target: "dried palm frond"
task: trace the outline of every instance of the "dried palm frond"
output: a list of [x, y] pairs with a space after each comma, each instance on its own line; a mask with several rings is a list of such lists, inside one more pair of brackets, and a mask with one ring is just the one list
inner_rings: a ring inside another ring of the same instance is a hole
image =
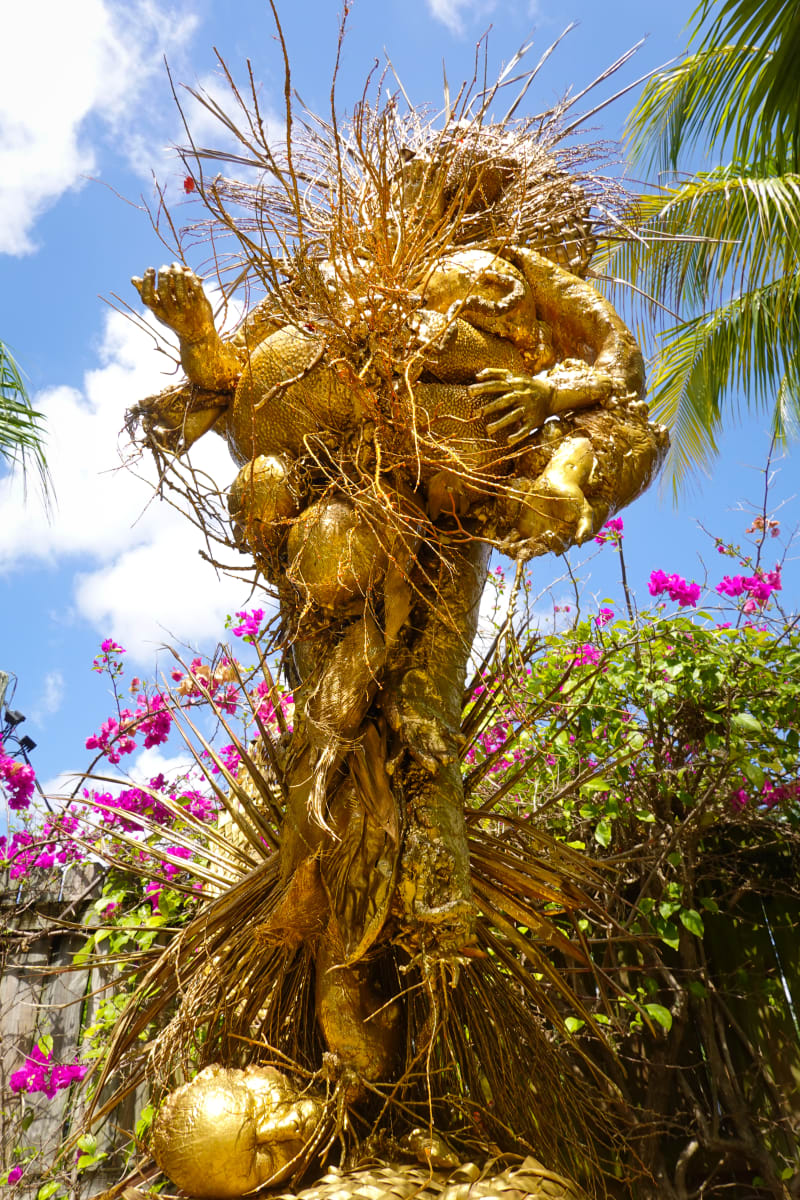
[[[589, 859], [516, 818], [488, 821], [484, 813], [473, 822], [470, 840], [472, 883], [479, 914], [476, 941], [461, 966], [407, 951], [392, 935], [392, 917], [372, 955], [386, 1001], [398, 1000], [405, 1014], [406, 1056], [395, 1083], [369, 1086], [370, 1099], [351, 1115], [352, 1132], [360, 1143], [372, 1128], [399, 1138], [416, 1126], [432, 1124], [462, 1156], [485, 1152], [486, 1144], [517, 1153], [533, 1153], [574, 1178], [594, 1173], [624, 1125], [615, 1085], [575, 1046], [564, 1023], [569, 1015], [593, 1025], [593, 1015], [566, 981], [561, 961], [589, 973], [589, 959], [565, 915], [603, 914], [597, 899], [605, 883]], [[278, 827], [282, 812], [281, 741], [261, 722], [258, 748], [242, 745], [210, 691], [206, 702], [243, 759], [239, 771], [233, 775], [173, 696], [170, 709], [193, 759], [225, 811], [217, 830], [191, 818], [182, 806], [152, 791], [182, 821], [183, 829], [170, 832], [170, 842], [196, 849], [189, 864], [150, 841], [141, 873], [192, 895], [202, 882], [205, 896], [183, 929], [163, 932], [168, 944], [129, 961], [133, 992], [116, 1026], [95, 1087], [94, 1120], [100, 1119], [146, 1078], [158, 1093], [176, 1086], [210, 1063], [271, 1062], [303, 1082], [327, 1087], [324, 1045], [315, 1016], [314, 947], [329, 915], [316, 904], [316, 864], [311, 862], [288, 882], [281, 882]], [[183, 867], [184, 883], [168, 880], [159, 863]], [[146, 833], [163, 833], [156, 821], [136, 815]]]

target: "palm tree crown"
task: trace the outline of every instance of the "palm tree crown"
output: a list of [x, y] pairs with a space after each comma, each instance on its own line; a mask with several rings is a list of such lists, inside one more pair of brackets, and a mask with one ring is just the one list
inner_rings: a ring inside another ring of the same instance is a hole
[[[633, 282], [649, 308], [670, 313], [658, 337], [658, 353], [651, 381], [651, 401], [655, 416], [672, 426], [673, 442], [668, 468], [676, 489], [717, 455], [717, 437], [726, 417], [744, 404], [754, 411], [769, 412], [779, 438], [794, 430], [800, 419], [800, 281], [797, 270], [800, 242], [800, 98], [792, 65], [800, 61], [800, 0], [703, 0], [692, 15], [689, 52], [677, 65], [650, 78], [627, 126], [634, 160], [665, 172], [663, 186], [637, 201], [636, 226], [641, 238], [606, 248], [602, 267], [618, 281]], [[729, 161], [686, 176], [679, 173], [682, 162], [701, 153]]]

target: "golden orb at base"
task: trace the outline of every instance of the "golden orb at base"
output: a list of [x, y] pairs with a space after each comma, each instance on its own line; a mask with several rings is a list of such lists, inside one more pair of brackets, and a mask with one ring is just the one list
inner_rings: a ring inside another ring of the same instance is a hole
[[273, 1067], [247, 1067], [244, 1071], [209, 1065], [191, 1081], [169, 1094], [160, 1108], [154, 1123], [152, 1150], [156, 1162], [173, 1183], [200, 1200], [234, 1200], [255, 1189], [285, 1179], [323, 1118], [324, 1102], [311, 1095], [299, 1095], [289, 1079]]

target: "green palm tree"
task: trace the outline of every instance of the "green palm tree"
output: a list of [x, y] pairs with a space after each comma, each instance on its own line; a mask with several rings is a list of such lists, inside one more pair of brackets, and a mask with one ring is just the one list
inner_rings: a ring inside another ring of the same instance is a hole
[[0, 456], [8, 466], [21, 465], [26, 484], [28, 470], [31, 464], [35, 467], [43, 497], [47, 503], [52, 496], [52, 485], [44, 449], [43, 415], [32, 408], [17, 364], [4, 344], [0, 341]]
[[[638, 200], [635, 217], [639, 238], [606, 247], [600, 268], [618, 282], [633, 284], [649, 313], [660, 313], [657, 355], [650, 381], [653, 413], [672, 428], [673, 440], [668, 469], [676, 489], [716, 457], [718, 431], [742, 404], [754, 412], [770, 412], [777, 437], [783, 438], [800, 424], [800, 101], [795, 67], [800, 60], [800, 0], [702, 0], [691, 17], [689, 52], [676, 66], [654, 76], [646, 85], [627, 130], [634, 162], [662, 171], [662, 187]], [[719, 165], [681, 176], [681, 165], [702, 155]]]

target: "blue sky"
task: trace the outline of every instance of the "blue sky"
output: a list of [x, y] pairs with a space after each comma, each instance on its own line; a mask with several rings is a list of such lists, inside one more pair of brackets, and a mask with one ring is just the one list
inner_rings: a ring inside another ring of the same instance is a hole
[[[124, 645], [138, 674], [151, 672], [159, 644], [172, 639], [208, 650], [223, 635], [223, 617], [247, 602], [240, 584], [217, 577], [197, 555], [197, 539], [175, 513], [150, 503], [150, 488], [120, 466], [120, 437], [126, 406], [164, 386], [161, 363], [151, 340], [105, 303], [115, 294], [137, 307], [129, 279], [165, 257], [138, 198], [152, 199], [154, 174], [183, 218], [193, 215], [180, 190], [183, 172], [170, 148], [182, 135], [164, 66], [166, 56], [175, 80], [223, 94], [214, 46], [241, 80], [250, 57], [264, 109], [280, 128], [283, 66], [266, 2], [202, 0], [184, 4], [152, 0], [28, 0], [3, 14], [4, 68], [0, 83], [0, 333], [24, 368], [34, 402], [48, 417], [57, 509], [49, 524], [35, 492], [23, 503], [18, 479], [0, 478], [0, 667], [18, 676], [14, 705], [28, 715], [24, 729], [38, 744], [32, 760], [44, 781], [86, 764], [84, 741], [110, 709], [103, 683], [88, 669], [101, 638], [111, 635]], [[605, 87], [605, 96], [680, 52], [694, 0], [677, 0], [669, 5], [617, 0], [561, 0], [560, 4], [501, 0], [354, 0], [337, 91], [342, 109], [358, 98], [372, 62], [388, 53], [414, 102], [440, 99], [444, 58], [451, 89], [472, 72], [476, 39], [491, 25], [490, 58], [499, 66], [533, 33], [532, 62], [572, 19], [580, 23], [546, 64], [530, 96], [531, 111], [541, 110], [573, 86], [582, 87], [640, 38], [648, 39], [629, 65]], [[735, 510], [742, 500], [761, 501], [767, 420], [751, 420], [729, 431], [714, 477], [675, 507], [654, 491], [624, 514], [630, 579], [644, 600], [649, 572], [657, 567], [702, 580], [704, 556], [713, 583], [724, 571], [697, 519], [722, 537], [740, 540], [750, 515]], [[337, 5], [331, 0], [278, 0], [298, 91], [309, 108], [326, 111], [335, 52]], [[606, 549], [581, 570], [597, 597], [618, 595], [615, 556]], [[797, 520], [791, 483], [799, 458], [796, 449], [782, 465], [773, 493], [786, 530]], [[597, 117], [598, 136], [617, 138], [632, 99], [628, 96]], [[236, 472], [216, 438], [207, 462], [223, 484]], [[563, 573], [556, 560], [536, 560], [535, 573], [542, 586]], [[203, 114], [189, 110], [198, 139], [210, 143], [215, 136]], [[797, 589], [797, 572], [787, 571], [787, 601]], [[568, 601], [567, 588], [558, 584], [555, 600]]]

